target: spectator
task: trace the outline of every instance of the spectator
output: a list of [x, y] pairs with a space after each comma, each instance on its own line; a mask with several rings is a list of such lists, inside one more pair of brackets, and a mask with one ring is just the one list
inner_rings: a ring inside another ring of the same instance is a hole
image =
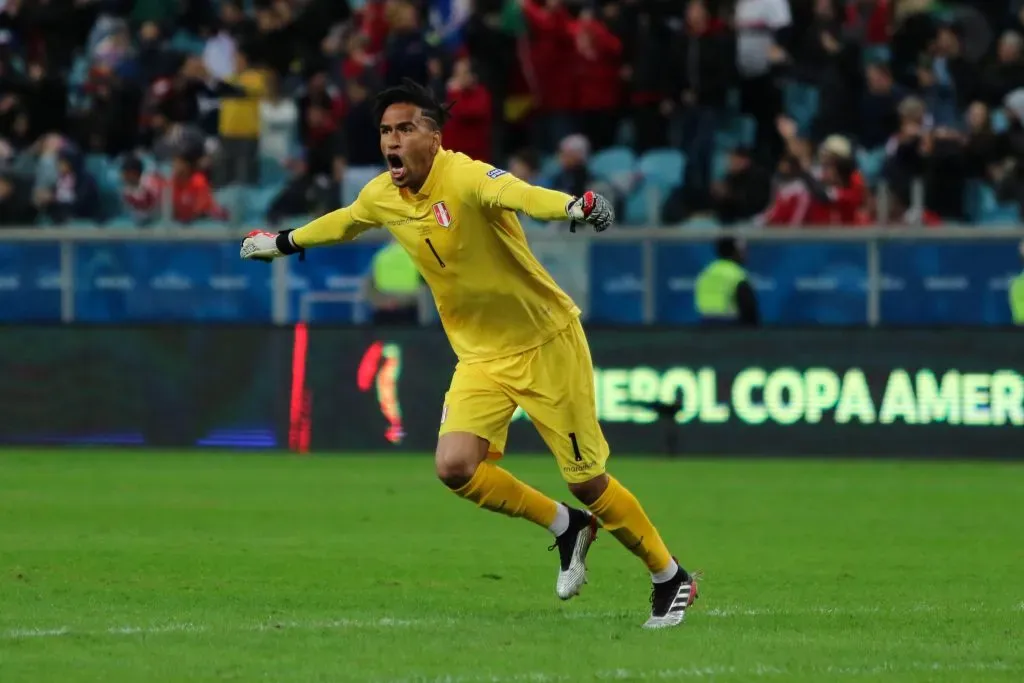
[[767, 210], [755, 221], [760, 224], [776, 227], [798, 227], [803, 225], [811, 202], [811, 198], [804, 178], [803, 161], [791, 152], [786, 152], [778, 162], [772, 184], [772, 198]]
[[990, 115], [988, 107], [982, 101], [976, 101], [970, 105], [966, 115], [966, 140], [963, 152], [964, 156], [963, 162], [965, 177], [970, 178], [985, 178], [991, 165], [999, 161], [1000, 157], [997, 137], [992, 128]]
[[751, 150], [745, 148], [736, 148], [731, 151], [729, 157], [729, 169], [723, 180], [711, 185], [712, 208], [722, 224], [728, 225], [748, 221], [761, 213], [769, 205], [771, 186], [771, 178], [768, 172], [755, 163]]
[[254, 28], [246, 18], [240, 0], [222, 0], [220, 4], [220, 21], [217, 31], [207, 39], [202, 56], [204, 68], [211, 78], [225, 82], [237, 74], [236, 54], [239, 41], [247, 39], [254, 32]]
[[339, 164], [343, 171], [339, 178], [342, 186], [343, 203], [347, 205], [355, 199], [360, 189], [370, 180], [381, 172], [381, 152], [377, 136], [366, 133], [375, 129], [378, 123], [374, 115], [370, 92], [366, 81], [368, 76], [362, 78], [350, 79], [346, 82], [346, 100], [347, 114], [341, 125], [339, 147]]
[[212, 219], [223, 220], [228, 218], [228, 212], [215, 201], [209, 181], [204, 173], [198, 169], [196, 159], [183, 155], [178, 155], [173, 158], [171, 175], [172, 217], [177, 223], [189, 224], [202, 219]]
[[[935, 56], [935, 70], [950, 82], [956, 94], [959, 108], [964, 108], [972, 101], [982, 95], [981, 79], [976, 66], [964, 56], [963, 42], [956, 29], [950, 25], [943, 25], [938, 27], [930, 52]], [[925, 19], [925, 25], [920, 28], [928, 35], [931, 33], [931, 20]], [[917, 55], [924, 51], [918, 50]]]
[[13, 174], [3, 172], [0, 176], [0, 227], [23, 227], [31, 225], [35, 222], [37, 211], [31, 200], [31, 184]]
[[812, 226], [837, 225], [853, 225], [865, 203], [867, 192], [863, 178], [857, 168], [850, 140], [838, 135], [832, 135], [823, 142], [819, 150], [819, 165], [816, 173], [804, 174], [804, 180], [812, 199], [805, 221]]
[[961, 119], [957, 105], [956, 94], [952, 83], [947, 73], [937, 73], [935, 62], [931, 57], [923, 56], [917, 65], [917, 80], [918, 92], [931, 116], [935, 126], [947, 128], [958, 127]]
[[269, 207], [267, 218], [270, 225], [276, 225], [285, 217], [311, 214], [316, 215], [323, 215], [338, 208], [338, 195], [335, 184], [325, 175], [313, 175], [305, 159], [300, 156], [289, 161], [288, 165], [292, 172], [292, 176], [288, 183], [274, 199]]
[[80, 132], [78, 139], [82, 147], [92, 152], [115, 156], [132, 149], [138, 141], [138, 113], [141, 102], [141, 91], [130, 82], [124, 81], [105, 68], [96, 68], [86, 90], [91, 96], [88, 107], [80, 115]]
[[788, 0], [737, 0], [735, 7], [734, 24], [737, 36], [737, 65], [740, 77], [741, 107], [744, 112], [753, 116], [757, 122], [756, 148], [761, 162], [766, 165], [772, 165], [780, 154], [783, 146], [775, 127], [775, 120], [782, 108], [782, 95], [772, 72], [789, 58], [782, 47], [786, 37], [784, 33], [791, 27], [792, 19]]
[[694, 306], [704, 324], [756, 326], [760, 324], [757, 298], [744, 267], [746, 260], [746, 246], [742, 240], [732, 237], [723, 237], [716, 241], [717, 258], [700, 273], [696, 280], [694, 290]]
[[462, 152], [474, 159], [490, 162], [492, 149], [491, 142], [492, 105], [490, 95], [485, 87], [480, 83], [468, 57], [462, 57], [455, 62], [452, 75], [447, 85], [447, 99], [452, 105], [451, 115], [443, 131], [444, 146], [453, 151]]
[[504, 0], [479, 0], [472, 4], [472, 10], [462, 30], [465, 48], [476, 69], [479, 81], [491, 96], [492, 148], [488, 158], [499, 158], [504, 147], [506, 131], [505, 103], [512, 85], [510, 74], [519, 69], [520, 63], [517, 52], [516, 39], [508, 22], [503, 19]]
[[280, 81], [276, 75], [270, 75], [267, 81], [267, 96], [260, 104], [260, 120], [261, 130], [259, 140], [259, 152], [261, 157], [274, 160], [281, 164], [285, 163], [290, 156], [298, 136], [299, 111], [293, 99], [284, 97], [280, 89]]
[[223, 81], [234, 88], [234, 92], [225, 93], [220, 112], [220, 127], [221, 160], [220, 177], [224, 183], [237, 182], [245, 184], [257, 183], [259, 177], [258, 154], [258, 142], [260, 131], [259, 103], [266, 91], [266, 75], [250, 63], [248, 47], [242, 46], [236, 50], [236, 75]]
[[570, 31], [575, 43], [576, 52], [574, 56], [575, 76], [574, 81], [578, 90], [574, 102], [578, 118], [577, 128], [587, 136], [595, 150], [612, 146], [617, 131], [622, 94], [621, 90], [622, 44], [619, 38], [600, 20], [594, 17], [593, 10], [583, 9], [578, 20], [570, 24]]
[[652, 148], [667, 146], [668, 119], [663, 109], [665, 78], [664, 65], [668, 59], [672, 37], [669, 19], [676, 11], [674, 4], [666, 2], [627, 2], [623, 4], [619, 23], [624, 45], [623, 77], [628, 94], [627, 100], [630, 107], [635, 151], [640, 154]]
[[669, 97], [664, 110], [680, 109], [683, 132], [683, 147], [687, 157], [685, 172], [687, 195], [691, 197], [706, 196], [711, 184], [711, 169], [715, 148], [715, 134], [717, 125], [725, 108], [728, 92], [734, 81], [733, 44], [731, 38], [720, 23], [712, 22], [704, 0], [690, 0], [686, 6], [685, 30], [673, 39], [671, 66], [665, 70]]
[[986, 69], [982, 79], [986, 102], [990, 105], [999, 105], [1009, 93], [1024, 86], [1024, 40], [1019, 33], [1012, 31], [1007, 31], [1000, 38], [996, 54], [996, 62]]
[[550, 151], [558, 146], [559, 142], [572, 132], [573, 126], [570, 113], [573, 108], [576, 84], [572, 81], [575, 72], [576, 48], [571, 36], [571, 17], [561, 0], [520, 0], [529, 31], [529, 64], [536, 90], [537, 110], [534, 120], [533, 139], [542, 150]]
[[153, 22], [147, 22], [139, 28], [139, 46], [136, 59], [138, 64], [139, 74], [139, 83], [144, 87], [161, 77], [174, 73], [174, 55], [164, 49], [163, 41], [159, 26]]
[[815, 0], [814, 5], [814, 17], [810, 28], [803, 37], [794, 70], [806, 70], [810, 79], [819, 86], [819, 108], [813, 124], [814, 137], [819, 140], [833, 134], [853, 136], [857, 133], [857, 104], [863, 90], [860, 69], [862, 54], [859, 44], [845, 39], [840, 17], [832, 0]]
[[549, 188], [561, 191], [574, 196], [580, 196], [584, 194], [590, 185], [591, 178], [587, 165], [589, 159], [590, 149], [589, 143], [585, 136], [578, 134], [574, 134], [563, 139], [559, 146], [558, 157], [559, 167], [555, 174], [544, 185]]
[[920, 177], [924, 175], [927, 157], [931, 154], [932, 130], [925, 103], [919, 98], [911, 96], [904, 99], [899, 106], [898, 113], [900, 122], [898, 130], [890, 139], [886, 146], [887, 158], [884, 167], [883, 174], [889, 183], [907, 182], [911, 179]]
[[30, 126], [29, 135], [33, 141], [47, 132], [67, 130], [67, 85], [64, 78], [49, 69], [44, 61], [40, 59], [30, 61], [27, 67], [27, 80], [22, 84], [21, 99], [28, 116]]
[[[1013, 324], [1019, 326], [1024, 326], [1024, 271], [1011, 280], [1008, 290], [1008, 296]], [[1024, 262], [1024, 240], [1018, 245], [1018, 254], [1022, 262]]]
[[57, 166], [57, 179], [53, 186], [45, 188], [37, 194], [37, 206], [40, 213], [48, 217], [53, 223], [60, 224], [75, 219], [90, 221], [98, 221], [101, 217], [98, 190], [94, 180], [85, 169], [81, 155], [77, 151], [65, 150], [59, 154]]
[[132, 219], [137, 225], [146, 225], [155, 221], [163, 214], [164, 186], [163, 179], [157, 174], [144, 172], [144, 164], [138, 157], [130, 156], [124, 160], [121, 170], [122, 190], [122, 202], [129, 211]]
[[888, 65], [880, 63], [873, 63], [866, 66], [865, 73], [867, 87], [860, 104], [859, 142], [864, 148], [873, 149], [885, 145], [898, 127], [899, 123], [898, 107], [904, 96], [903, 90], [895, 85], [893, 77]]
[[417, 7], [409, 0], [389, 0], [387, 17], [390, 28], [384, 58], [387, 65], [386, 85], [390, 86], [400, 84], [405, 77], [422, 84], [426, 84], [431, 76], [428, 66], [432, 61], [436, 62], [436, 57], [426, 39]]

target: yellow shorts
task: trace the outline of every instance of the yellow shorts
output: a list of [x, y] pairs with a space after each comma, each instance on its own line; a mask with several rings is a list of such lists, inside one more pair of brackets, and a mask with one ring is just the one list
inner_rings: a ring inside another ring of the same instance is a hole
[[504, 453], [510, 421], [517, 405], [523, 408], [554, 455], [566, 482], [582, 482], [604, 473], [609, 449], [598, 422], [592, 361], [588, 344], [579, 320], [575, 318], [571, 324], [546, 343], [523, 353], [491, 361], [457, 365], [445, 400], [439, 433], [469, 432], [489, 441], [493, 458]]

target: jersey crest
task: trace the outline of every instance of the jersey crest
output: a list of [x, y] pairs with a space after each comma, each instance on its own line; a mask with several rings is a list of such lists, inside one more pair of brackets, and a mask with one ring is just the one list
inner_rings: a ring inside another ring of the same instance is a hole
[[507, 173], [507, 171], [498, 168], [494, 168], [488, 171], [486, 175], [491, 179], [495, 179]]
[[441, 201], [434, 204], [432, 208], [436, 220], [439, 225], [444, 228], [448, 228], [453, 220], [445, 202]]

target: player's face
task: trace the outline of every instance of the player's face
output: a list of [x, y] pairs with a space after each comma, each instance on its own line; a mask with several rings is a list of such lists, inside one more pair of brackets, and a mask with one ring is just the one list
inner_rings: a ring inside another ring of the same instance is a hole
[[387, 163], [393, 184], [398, 187], [408, 187], [413, 190], [419, 190], [427, 178], [435, 155], [440, 147], [440, 133], [435, 123], [431, 119], [424, 117], [420, 108], [412, 104], [399, 103], [389, 106], [384, 112], [380, 125], [380, 140], [381, 150]]

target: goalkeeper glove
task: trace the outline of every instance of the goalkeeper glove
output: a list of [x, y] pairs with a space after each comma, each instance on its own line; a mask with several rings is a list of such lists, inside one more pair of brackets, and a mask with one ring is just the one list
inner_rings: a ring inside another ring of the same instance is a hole
[[570, 229], [574, 233], [577, 220], [591, 224], [598, 233], [611, 226], [615, 219], [614, 210], [610, 202], [601, 195], [588, 190], [583, 196], [570, 201], [566, 208], [567, 213], [571, 220]]
[[291, 241], [290, 234], [293, 230], [286, 230], [276, 234], [267, 231], [255, 230], [247, 235], [241, 245], [240, 258], [268, 262], [280, 257], [296, 254], [300, 254], [300, 259], [304, 258], [305, 250], [297, 246]]

